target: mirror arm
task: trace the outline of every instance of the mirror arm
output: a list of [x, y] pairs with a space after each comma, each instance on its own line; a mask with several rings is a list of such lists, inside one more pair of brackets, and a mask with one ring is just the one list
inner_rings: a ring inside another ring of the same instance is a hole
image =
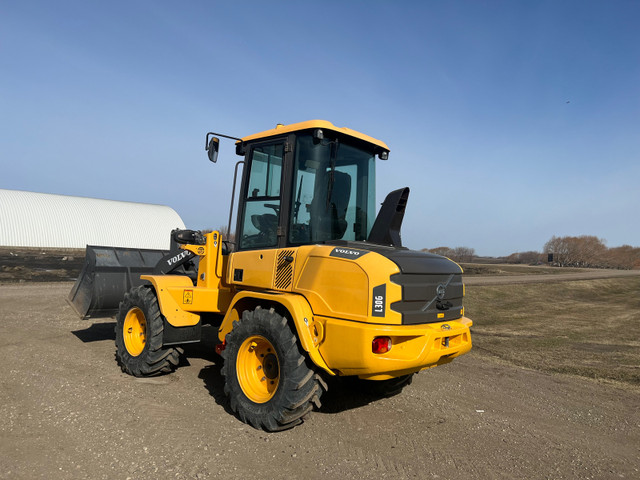
[[240, 138], [235, 137], [217, 133], [213, 132], [209, 132], [206, 134], [205, 149], [206, 150], [208, 150], [209, 140], [210, 135], [218, 136], [221, 137], [238, 141], [242, 141], [242, 139]]

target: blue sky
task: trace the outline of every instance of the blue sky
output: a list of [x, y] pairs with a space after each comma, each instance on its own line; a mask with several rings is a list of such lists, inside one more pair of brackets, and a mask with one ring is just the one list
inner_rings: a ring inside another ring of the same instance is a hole
[[204, 134], [210, 130], [241, 137], [283, 124], [320, 118], [364, 132], [386, 142], [391, 148], [390, 160], [378, 163], [378, 201], [393, 189], [410, 186], [411, 194], [403, 227], [403, 242], [411, 248], [468, 246], [481, 255], [495, 256], [540, 249], [552, 235], [594, 235], [606, 240], [608, 246], [640, 245], [640, 66], [640, 1], [328, 1], [322, 2], [108, 1], [0, 1], [0, 188], [164, 204], [175, 208], [190, 228], [216, 228], [227, 223], [235, 154], [232, 143], [224, 144], [217, 165], [206, 161]]

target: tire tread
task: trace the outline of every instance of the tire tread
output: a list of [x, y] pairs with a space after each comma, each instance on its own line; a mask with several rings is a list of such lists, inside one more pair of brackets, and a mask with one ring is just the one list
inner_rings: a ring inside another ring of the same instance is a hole
[[[162, 347], [162, 339], [164, 326], [163, 318], [158, 305], [158, 301], [154, 290], [148, 286], [142, 285], [129, 290], [120, 304], [115, 326], [116, 340], [116, 360], [122, 371], [137, 377], [154, 376], [171, 372], [179, 365], [180, 353], [175, 347]], [[128, 312], [135, 307], [140, 308], [145, 316], [147, 333], [145, 346], [141, 354], [135, 357], [129, 354], [125, 346], [123, 336], [123, 327], [125, 318]]]

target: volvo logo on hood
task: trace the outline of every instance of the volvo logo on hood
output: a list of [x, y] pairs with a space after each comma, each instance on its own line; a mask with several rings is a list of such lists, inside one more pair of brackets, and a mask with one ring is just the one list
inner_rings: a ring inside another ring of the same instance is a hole
[[353, 260], [357, 259], [369, 253], [368, 251], [354, 249], [342, 247], [336, 247], [331, 251], [330, 256], [333, 257], [343, 258]]
[[446, 287], [444, 284], [440, 283], [437, 287], [436, 289], [437, 297], [440, 300], [444, 299], [446, 292]]

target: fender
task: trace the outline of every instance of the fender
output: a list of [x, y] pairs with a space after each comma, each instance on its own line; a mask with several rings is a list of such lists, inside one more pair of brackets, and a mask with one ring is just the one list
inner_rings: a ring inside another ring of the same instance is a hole
[[184, 288], [194, 290], [193, 283], [189, 277], [177, 275], [142, 275], [141, 279], [145, 280], [151, 283], [155, 289], [161, 312], [169, 324], [175, 327], [195, 326], [200, 320], [200, 315], [185, 311], [171, 293], [174, 290], [182, 299]]
[[238, 321], [244, 310], [253, 308], [257, 304], [263, 303], [267, 305], [277, 304], [286, 309], [293, 320], [301, 346], [309, 355], [314, 364], [321, 368], [331, 375], [336, 375], [329, 367], [317, 349], [324, 339], [324, 328], [321, 322], [314, 320], [313, 312], [307, 300], [301, 295], [289, 293], [267, 293], [244, 290], [235, 295], [219, 329], [219, 339], [223, 343], [226, 336], [233, 328], [233, 322]]

